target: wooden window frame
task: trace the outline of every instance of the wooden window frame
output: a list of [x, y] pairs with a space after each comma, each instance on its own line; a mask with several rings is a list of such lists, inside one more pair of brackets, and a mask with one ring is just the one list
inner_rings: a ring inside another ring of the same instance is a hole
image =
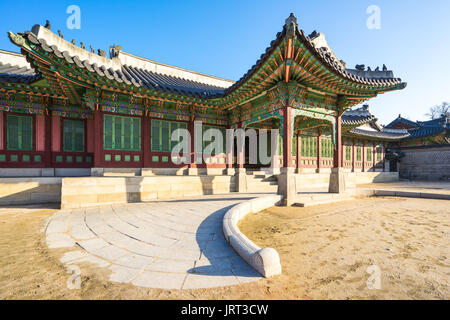
[[[133, 151], [138, 152], [142, 151], [142, 134], [141, 136], [142, 128], [142, 122], [140, 117], [133, 117], [117, 115], [104, 114], [103, 129], [103, 142], [104, 150], [113, 151]], [[106, 126], [108, 117], [112, 120], [111, 125], [111, 147], [107, 147], [106, 140]], [[125, 148], [125, 123], [126, 119], [130, 121], [129, 134], [130, 144], [130, 148]], [[120, 147], [116, 146], [117, 142], [116, 127], [116, 121], [120, 118]], [[135, 122], [139, 123], [138, 124], [138, 130], [137, 130], [139, 137], [138, 142], [138, 146], [134, 146], [134, 142]]]
[[[34, 130], [34, 117], [31, 115], [8, 114], [7, 114], [6, 117], [6, 150], [11, 151], [33, 151], [34, 149], [34, 139], [35, 135]], [[18, 141], [18, 147], [13, 149], [10, 145], [10, 136], [9, 119], [13, 117], [17, 117], [16, 118], [20, 119], [20, 125], [18, 125], [18, 132], [19, 136], [17, 137]], [[30, 134], [31, 134], [30, 141], [30, 148], [24, 148], [22, 147], [23, 141], [23, 130], [22, 119], [29, 119], [31, 120], [30, 127], [31, 125]]]

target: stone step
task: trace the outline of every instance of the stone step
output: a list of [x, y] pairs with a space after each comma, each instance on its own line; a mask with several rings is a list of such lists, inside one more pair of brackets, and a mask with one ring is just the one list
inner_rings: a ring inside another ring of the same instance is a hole
[[252, 186], [247, 185], [247, 192], [253, 193], [262, 192], [271, 192], [276, 193], [278, 190], [278, 186], [274, 185], [250, 185]]
[[265, 176], [269, 175], [273, 175], [274, 174], [270, 171], [272, 170], [266, 170], [268, 171], [264, 170], [250, 171], [247, 170], [247, 174], [250, 175], [261, 175]]
[[278, 185], [278, 182], [276, 181], [265, 181], [251, 180], [247, 180], [247, 185]]
[[273, 181], [276, 182], [278, 181], [276, 177], [274, 176], [253, 176], [249, 175], [251, 176], [247, 176], [248, 180], [253, 181], [258, 181], [269, 182]]

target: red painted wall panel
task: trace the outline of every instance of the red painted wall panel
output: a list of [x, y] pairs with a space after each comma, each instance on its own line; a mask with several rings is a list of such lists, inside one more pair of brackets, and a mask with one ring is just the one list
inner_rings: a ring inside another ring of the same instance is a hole
[[4, 132], [3, 127], [4, 126], [3, 119], [3, 111], [0, 111], [0, 150], [3, 150], [3, 144], [4, 146], [3, 139], [3, 130]]
[[52, 151], [55, 152], [60, 152], [61, 150], [61, 128], [60, 121], [61, 123], [61, 118], [53, 115], [52, 120]]
[[45, 149], [45, 119], [44, 115], [37, 115], [36, 118], [36, 130], [35, 128], [36, 136], [36, 151], [44, 151]]

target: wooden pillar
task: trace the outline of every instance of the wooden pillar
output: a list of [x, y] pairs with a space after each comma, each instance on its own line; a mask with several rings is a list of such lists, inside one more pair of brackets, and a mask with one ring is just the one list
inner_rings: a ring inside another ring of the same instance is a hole
[[195, 157], [195, 130], [194, 121], [193, 119], [188, 122], [188, 130], [190, 134], [190, 144], [189, 148], [190, 160], [189, 168], [196, 168]]
[[376, 170], [376, 149], [377, 147], [375, 143], [373, 143], [372, 154], [372, 160], [373, 172], [377, 171]]
[[142, 117], [142, 141], [143, 163], [143, 167], [146, 167], [151, 166], [151, 120], [147, 115], [145, 112]]
[[355, 159], [356, 155], [355, 148], [355, 141], [356, 140], [352, 139], [352, 172], [355, 172]]
[[0, 111], [0, 150], [2, 150], [6, 149], [5, 146], [4, 142], [6, 139], [6, 137], [4, 133], [4, 129], [6, 125], [6, 121], [4, 119], [4, 113], [6, 112]]
[[[226, 168], [228, 169], [232, 169], [233, 167], [233, 160], [234, 142], [234, 135], [233, 135], [231, 140], [230, 143], [227, 143], [227, 135], [228, 137], [227, 130], [224, 138], [224, 142], [226, 149]], [[228, 129], [232, 129], [231, 125], [226, 128]]]
[[317, 171], [319, 174], [321, 167], [321, 162], [322, 158], [321, 153], [322, 148], [321, 145], [321, 137], [320, 132], [318, 132], [317, 141]]
[[197, 156], [198, 156], [196, 148], [196, 143], [195, 124], [195, 120], [192, 116], [188, 123], [188, 130], [190, 134], [190, 139], [189, 152], [190, 162], [188, 170], [188, 175], [198, 175], [198, 170], [196, 160]]
[[333, 167], [342, 167], [342, 131], [341, 120], [342, 116], [338, 115], [336, 118], [336, 133], [335, 131], [336, 137], [336, 143], [334, 151], [333, 160]]
[[51, 114], [46, 114], [44, 117], [44, 160], [44, 167], [49, 168], [53, 167], [52, 166], [52, 118]]
[[98, 105], [97, 108], [94, 112], [94, 142], [95, 140], [94, 147], [94, 167], [99, 168], [103, 167], [102, 166], [104, 161], [103, 156], [103, 116], [102, 112], [98, 109]]
[[342, 167], [342, 146], [341, 123], [341, 113], [336, 118], [336, 122], [335, 137], [336, 141], [334, 150], [333, 161], [333, 167], [331, 171], [329, 186], [329, 193], [341, 193], [345, 192], [346, 187], [345, 182], [345, 176]]
[[[242, 169], [244, 168], [245, 158], [245, 153], [244, 155], [245, 149], [245, 128], [242, 133], [241, 149], [240, 147], [239, 149], [239, 139], [237, 139], [238, 146], [237, 149], [237, 168]], [[242, 125], [239, 125], [238, 129], [243, 129]]]
[[363, 141], [362, 148], [362, 152], [361, 156], [362, 162], [362, 172], [365, 172], [366, 170], [365, 162], [366, 158], [366, 145], [365, 141]]
[[283, 107], [284, 111], [283, 124], [283, 167], [294, 167], [293, 163], [292, 162], [292, 132], [291, 111], [291, 107], [287, 106]]
[[301, 136], [298, 132], [296, 137], [297, 141], [297, 172], [301, 171], [302, 166], [301, 163]]

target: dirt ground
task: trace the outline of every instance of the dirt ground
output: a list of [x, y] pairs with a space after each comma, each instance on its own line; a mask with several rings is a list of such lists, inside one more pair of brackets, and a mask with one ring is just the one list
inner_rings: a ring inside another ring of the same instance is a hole
[[[289, 283], [299, 295], [314, 299], [450, 299], [450, 202], [445, 200], [410, 199], [398, 198], [367, 198], [358, 200], [306, 208], [285, 208], [275, 207], [260, 213], [248, 216], [241, 224], [241, 231], [261, 247], [273, 246], [279, 253], [283, 270], [280, 283]], [[367, 281], [376, 269], [380, 277], [380, 289], [368, 289]]]
[[[108, 272], [88, 264], [81, 265], [82, 273], [81, 289], [70, 290], [66, 287], [69, 276], [59, 258], [65, 250], [48, 249], [45, 244], [45, 235], [41, 231], [47, 217], [58, 210], [53, 206], [36, 206], [0, 208], [0, 299], [359, 299], [450, 299], [449, 280], [450, 276], [449, 245], [449, 201], [437, 200], [381, 198], [361, 200], [307, 208], [273, 208], [246, 218], [241, 225], [241, 230], [262, 247], [270, 246], [276, 248], [280, 254], [284, 274], [273, 278], [236, 286], [210, 289], [188, 290], [165, 290], [141, 288], [130, 285], [108, 282]], [[366, 280], [371, 276], [365, 271], [369, 265], [378, 265], [381, 271], [381, 290], [367, 290]]]

